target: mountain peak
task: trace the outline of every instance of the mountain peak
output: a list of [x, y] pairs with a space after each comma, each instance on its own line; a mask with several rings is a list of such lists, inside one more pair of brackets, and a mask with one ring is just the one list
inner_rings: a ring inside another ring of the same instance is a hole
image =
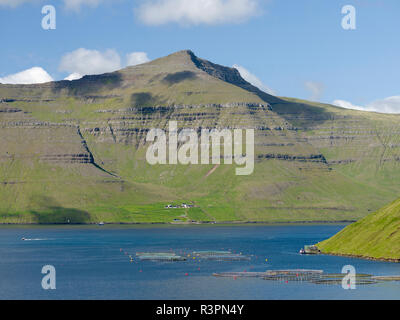
[[183, 68], [197, 71], [200, 70], [215, 78], [236, 86], [257, 95], [259, 97], [264, 101], [270, 103], [276, 103], [283, 102], [278, 98], [262, 91], [248, 82], [243, 78], [238, 70], [232, 67], [223, 66], [198, 57], [191, 49], [184, 50], [178, 51], [160, 59], [154, 60], [154, 64], [167, 64], [174, 65], [177, 71]]
[[239, 87], [245, 90], [253, 93], [260, 97], [263, 100], [269, 103], [276, 103], [281, 102], [281, 100], [273, 96], [262, 91], [258, 88], [254, 86], [243, 78], [240, 73], [236, 68], [219, 65], [204, 59], [199, 58], [190, 50], [184, 50], [185, 54], [189, 55], [192, 61], [198, 69], [199, 69], [216, 78]]

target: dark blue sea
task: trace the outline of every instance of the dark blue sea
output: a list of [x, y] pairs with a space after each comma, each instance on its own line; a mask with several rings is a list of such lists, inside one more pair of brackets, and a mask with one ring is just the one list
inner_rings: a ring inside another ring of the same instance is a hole
[[[353, 265], [358, 273], [367, 273], [377, 275], [400, 275], [400, 264], [334, 256], [316, 255], [303, 256], [297, 253], [304, 244], [313, 244], [336, 234], [344, 225], [244, 225], [230, 226], [226, 225], [170, 226], [40, 226], [4, 226], [0, 227], [0, 299], [209, 299], [395, 299], [400, 299], [400, 282], [390, 282], [367, 285], [358, 285], [355, 290], [344, 290], [341, 285], [325, 285], [302, 282], [269, 281], [253, 278], [219, 278], [211, 275], [216, 272], [243, 271], [251, 272], [278, 269], [320, 269], [330, 273], [341, 273], [343, 265]], [[163, 252], [171, 250], [186, 255], [197, 250], [229, 250], [251, 256], [250, 261], [214, 261], [189, 259], [183, 262], [139, 262], [135, 256], [136, 252]], [[41, 271], [44, 265], [53, 265], [56, 270], [56, 290], [44, 290], [41, 285], [43, 275]], [[21, 241], [22, 236], [31, 240]], [[129, 255], [135, 260], [130, 262]]]

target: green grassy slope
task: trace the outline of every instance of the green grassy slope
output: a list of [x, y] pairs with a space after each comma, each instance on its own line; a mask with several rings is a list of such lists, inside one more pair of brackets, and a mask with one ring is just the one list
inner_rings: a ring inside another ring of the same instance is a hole
[[[149, 63], [124, 69], [110, 74], [90, 76], [71, 82], [65, 81], [36, 85], [0, 85], [0, 222], [64, 222], [69, 219], [78, 222], [170, 222], [174, 219], [206, 221], [333, 221], [358, 219], [398, 197], [398, 183], [400, 176], [400, 136], [398, 116], [347, 110], [332, 106], [287, 98], [276, 98], [260, 91], [243, 80], [237, 71], [201, 60], [188, 51], [182, 51]], [[149, 166], [144, 157], [149, 145], [144, 141], [149, 128], [167, 129], [169, 120], [177, 120], [179, 128], [254, 128], [256, 137], [254, 174], [250, 176], [235, 176], [235, 166], [223, 164], [212, 171], [213, 165], [169, 165]], [[194, 202], [196, 208], [171, 210], [164, 209], [165, 203]]]
[[353, 255], [363, 257], [381, 259], [391, 259], [400, 261], [400, 200], [397, 200], [389, 205], [348, 226], [336, 235], [329, 239], [318, 244], [318, 246], [324, 253], [328, 253], [348, 255]]

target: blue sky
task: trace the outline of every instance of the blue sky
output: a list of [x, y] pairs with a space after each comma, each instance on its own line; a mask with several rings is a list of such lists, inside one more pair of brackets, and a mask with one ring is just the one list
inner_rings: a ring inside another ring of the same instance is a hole
[[[339, 105], [355, 108], [400, 113], [399, 60], [400, 3], [396, 0], [177, 0], [0, 0], [0, 82], [4, 83], [8, 76], [35, 67], [43, 68], [54, 80], [61, 80], [73, 73], [85, 74], [102, 72], [105, 67], [111, 69], [127, 65], [127, 54], [141, 52], [146, 54], [134, 55], [130, 64], [134, 64], [135, 57], [157, 58], [182, 49], [191, 49], [199, 56], [217, 63], [230, 66], [236, 65], [254, 82], [265, 89], [269, 88], [278, 95], [317, 100], [329, 103], [340, 100]], [[43, 5], [54, 5], [56, 12], [56, 30], [44, 30], [41, 25], [44, 16], [41, 12]], [[356, 10], [356, 30], [343, 30], [341, 23], [344, 16], [341, 11], [344, 5], [353, 5]], [[91, 69], [85, 69], [88, 64], [86, 59], [92, 59], [93, 65]]]

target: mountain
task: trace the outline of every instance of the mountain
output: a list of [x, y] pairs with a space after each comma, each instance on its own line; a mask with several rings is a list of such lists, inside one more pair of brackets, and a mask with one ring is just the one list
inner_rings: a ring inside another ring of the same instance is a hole
[[322, 252], [332, 254], [346, 255], [372, 259], [379, 259], [400, 262], [400, 199], [399, 199], [370, 215], [348, 226], [336, 235], [329, 239], [318, 244]]
[[[350, 110], [324, 104], [268, 95], [244, 80], [236, 69], [221, 66], [199, 58], [190, 51], [181, 51], [152, 62], [101, 75], [86, 76], [79, 80], [30, 85], [0, 85], [0, 223], [46, 223], [133, 222], [210, 221], [261, 221], [272, 222], [356, 220], [398, 197], [398, 182], [400, 178], [400, 145], [399, 116]], [[169, 120], [177, 120], [179, 128], [255, 128], [255, 169], [251, 176], [236, 176], [234, 165], [149, 165], [144, 157], [149, 144], [144, 141], [150, 128], [167, 129]], [[164, 209], [167, 204], [184, 203], [194, 203], [194, 208]]]

